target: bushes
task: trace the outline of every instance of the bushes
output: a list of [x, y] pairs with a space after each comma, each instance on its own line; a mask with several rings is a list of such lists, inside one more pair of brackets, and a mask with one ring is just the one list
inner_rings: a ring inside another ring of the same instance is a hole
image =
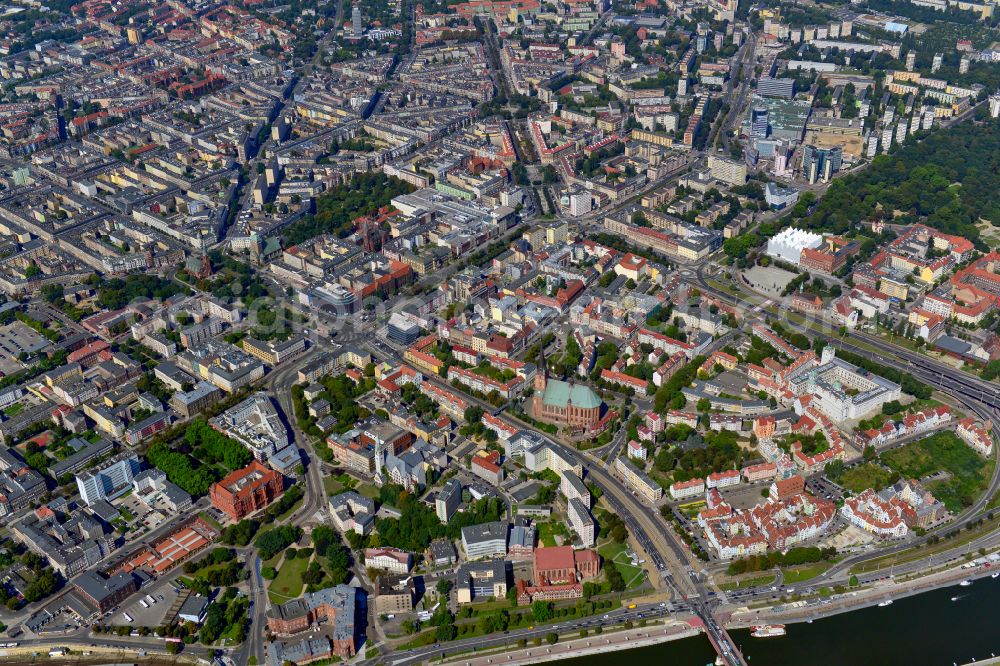
[[149, 447], [146, 455], [147, 459], [152, 465], [166, 474], [169, 480], [194, 497], [205, 495], [216, 478], [210, 469], [199, 466], [198, 461], [188, 455], [173, 451], [164, 442], [156, 442]]
[[764, 571], [779, 566], [790, 566], [818, 562], [833, 557], [836, 553], [836, 549], [831, 547], [822, 549], [815, 547], [794, 547], [784, 553], [776, 552], [735, 560], [730, 563], [726, 573], [730, 575], [738, 575], [749, 572]]
[[283, 550], [297, 541], [302, 536], [302, 530], [298, 526], [286, 525], [260, 533], [255, 542], [258, 549], [259, 556], [264, 560], [270, 559]]
[[951, 431], [942, 431], [920, 440], [883, 453], [882, 460], [886, 465], [906, 478], [920, 478], [940, 470], [948, 472], [949, 479], [928, 483], [928, 488], [951, 512], [958, 512], [971, 504], [988, 483], [986, 462]]
[[319, 525], [312, 530], [311, 536], [314, 549], [316, 554], [321, 557], [326, 557], [328, 550], [331, 546], [340, 542], [338, 534], [330, 527], [323, 525]]
[[61, 586], [61, 580], [58, 574], [52, 568], [46, 568], [40, 571], [35, 580], [28, 585], [24, 592], [24, 597], [26, 601], [30, 603], [41, 600], [56, 591]]
[[124, 307], [128, 303], [137, 298], [147, 298], [164, 299], [179, 293], [187, 293], [188, 290], [170, 280], [153, 275], [137, 274], [122, 279], [118, 278], [102, 281], [99, 287], [97, 300], [100, 305], [113, 310]]
[[610, 560], [605, 562], [604, 568], [606, 580], [612, 592], [623, 592], [626, 588], [626, 584], [622, 575], [613, 561]]
[[227, 527], [223, 532], [221, 538], [222, 543], [229, 545], [247, 546], [256, 534], [260, 526], [260, 522], [252, 519], [243, 519], [238, 523]]
[[272, 522], [283, 514], [291, 510], [296, 503], [303, 497], [304, 492], [300, 486], [296, 485], [286, 490], [280, 498], [268, 507], [265, 513], [264, 521], [268, 523]]
[[668, 406], [676, 410], [684, 407], [686, 400], [680, 390], [689, 385], [695, 379], [698, 369], [705, 361], [705, 356], [698, 356], [676, 373], [656, 391], [654, 399], [654, 410], [662, 413]]
[[211, 645], [225, 635], [232, 638], [232, 643], [241, 643], [245, 637], [248, 624], [248, 599], [244, 597], [234, 598], [226, 595], [209, 605], [204, 622], [199, 633], [200, 642], [204, 645]]
[[184, 440], [195, 450], [196, 458], [211, 465], [221, 463], [231, 471], [242, 468], [249, 464], [252, 459], [252, 455], [242, 444], [212, 428], [204, 419], [199, 418], [191, 422], [185, 432]]
[[923, 222], [934, 228], [970, 239], [981, 251], [986, 249], [976, 223], [981, 219], [1000, 223], [1000, 208], [994, 195], [998, 185], [998, 176], [990, 166], [1000, 144], [1000, 134], [995, 120], [981, 124], [966, 122], [930, 135], [922, 141], [904, 146], [892, 155], [877, 157], [868, 169], [834, 181], [812, 213], [803, 222], [806, 228], [837, 234], [847, 231], [860, 220], [874, 219], [882, 211], [903, 211], [904, 216], [895, 220], [900, 224]]
[[383, 486], [383, 503], [397, 503], [403, 515], [398, 519], [389, 518], [377, 520], [376, 525], [383, 546], [392, 546], [411, 551], [424, 551], [432, 540], [439, 537], [458, 538], [462, 527], [498, 520], [502, 514], [501, 506], [495, 498], [481, 500], [472, 505], [469, 510], [455, 515], [447, 525], [443, 525], [437, 517], [435, 511], [408, 493], [398, 493], [399, 487]]

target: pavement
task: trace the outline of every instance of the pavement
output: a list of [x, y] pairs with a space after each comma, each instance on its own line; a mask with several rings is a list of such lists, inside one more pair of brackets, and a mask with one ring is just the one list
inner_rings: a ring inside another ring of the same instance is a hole
[[702, 631], [681, 619], [672, 619], [663, 624], [658, 623], [642, 627], [602, 633], [569, 640], [561, 640], [552, 646], [544, 642], [540, 645], [480, 656], [465, 656], [452, 660], [465, 666], [490, 666], [494, 664], [527, 664], [560, 660], [624, 649], [631, 649], [653, 645], [694, 636]]

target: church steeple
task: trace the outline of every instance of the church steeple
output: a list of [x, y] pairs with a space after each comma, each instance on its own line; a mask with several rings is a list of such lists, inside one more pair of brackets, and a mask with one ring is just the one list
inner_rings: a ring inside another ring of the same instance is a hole
[[539, 350], [538, 365], [534, 380], [534, 389], [539, 393], [544, 392], [547, 384], [548, 376], [548, 370], [547, 361], [545, 357], [544, 344]]

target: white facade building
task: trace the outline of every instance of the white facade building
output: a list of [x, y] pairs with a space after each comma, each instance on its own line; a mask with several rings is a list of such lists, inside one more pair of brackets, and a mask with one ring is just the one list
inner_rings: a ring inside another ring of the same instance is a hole
[[799, 262], [802, 250], [808, 248], [814, 249], [822, 246], [823, 240], [822, 235], [803, 230], [790, 227], [785, 229], [768, 241], [766, 253], [770, 256], [797, 265]]

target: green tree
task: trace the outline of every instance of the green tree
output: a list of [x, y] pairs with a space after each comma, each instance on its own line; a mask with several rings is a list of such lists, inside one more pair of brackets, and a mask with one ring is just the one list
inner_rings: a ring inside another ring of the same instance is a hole
[[536, 622], [545, 622], [553, 618], [553, 606], [551, 602], [539, 601], [532, 602], [532, 616]]

